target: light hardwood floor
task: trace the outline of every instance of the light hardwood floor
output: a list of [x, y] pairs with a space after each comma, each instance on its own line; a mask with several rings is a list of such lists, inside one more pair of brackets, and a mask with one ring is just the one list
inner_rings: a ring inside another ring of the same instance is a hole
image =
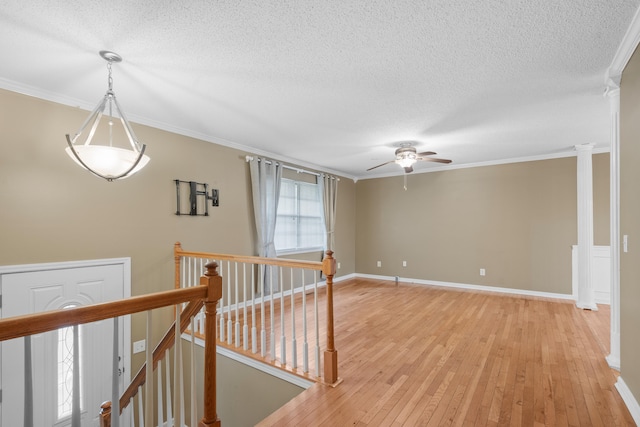
[[259, 426], [508, 426], [613, 426], [636, 425], [615, 388], [616, 372], [607, 366], [605, 359], [608, 344], [606, 311], [584, 312], [568, 301], [451, 289], [371, 280], [357, 279], [337, 284], [335, 288], [335, 325], [341, 384], [334, 389], [317, 383], [262, 421]]

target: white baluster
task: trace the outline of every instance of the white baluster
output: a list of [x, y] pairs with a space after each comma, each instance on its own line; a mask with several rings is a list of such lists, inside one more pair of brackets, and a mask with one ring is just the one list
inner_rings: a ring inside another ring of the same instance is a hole
[[278, 272], [280, 294], [280, 316], [281, 332], [281, 362], [283, 366], [286, 366], [286, 339], [285, 328], [284, 295], [284, 283], [283, 276], [282, 267], [278, 267]]
[[174, 411], [174, 426], [178, 426], [183, 427], [180, 423], [182, 419], [181, 408], [182, 410], [181, 400], [182, 390], [181, 386], [182, 370], [182, 355], [180, 341], [180, 333], [181, 313], [178, 309], [176, 313], [175, 327], [174, 348], [174, 397], [173, 395], [174, 401], [173, 405]]
[[144, 407], [142, 397], [142, 386], [139, 386], [138, 391], [138, 417], [139, 421], [138, 425], [143, 427], [145, 426], [144, 419]]
[[302, 269], [302, 299], [303, 333], [303, 372], [307, 374], [309, 370], [308, 365], [308, 342], [307, 319], [306, 291], [305, 275], [305, 271], [306, 270]]
[[195, 355], [196, 350], [195, 347], [195, 334], [194, 317], [191, 317], [191, 358], [190, 381], [191, 386], [190, 389], [190, 397], [191, 405], [190, 418], [192, 426], [196, 424], [196, 401], [197, 397], [196, 392], [196, 379], [195, 364], [196, 366]]
[[129, 418], [130, 426], [133, 427], [135, 426], [134, 406], [134, 398], [132, 397], [131, 396], [130, 401], [128, 407], [130, 417]]
[[252, 301], [251, 306], [252, 313], [251, 320], [251, 335], [252, 349], [252, 353], [257, 353], [257, 334], [256, 321], [255, 308], [256, 304], [255, 297], [255, 289], [256, 285], [255, 278], [255, 271], [257, 266], [252, 264], [251, 267], [251, 297]]
[[247, 320], [247, 292], [246, 288], [247, 284], [246, 275], [247, 277], [246, 268], [246, 263], [243, 263], [243, 306], [244, 310], [243, 323], [243, 350], [248, 351], [248, 341], [249, 337], [248, 334], [249, 332]]
[[162, 360], [160, 360], [157, 366], [157, 426], [164, 426], [163, 409], [163, 392], [164, 386], [162, 376]]
[[186, 281], [186, 273], [188, 261], [188, 258], [182, 255], [180, 264], [181, 268], [181, 279], [180, 288], [183, 288], [187, 286]]
[[266, 348], [266, 341], [265, 318], [265, 305], [264, 307], [265, 299], [265, 274], [266, 268], [262, 263], [260, 266], [260, 278], [259, 278], [261, 297], [261, 356], [265, 358]]
[[165, 353], [165, 371], [166, 387], [165, 391], [167, 412], [166, 420], [167, 418], [167, 425], [173, 422], [172, 405], [171, 385], [170, 380], [170, 351], [168, 348]]
[[147, 314], [146, 341], [147, 344], [146, 349], [146, 368], [145, 391], [145, 418], [151, 423], [153, 419], [153, 363], [152, 336], [152, 311], [148, 309]]
[[235, 273], [235, 346], [236, 348], [240, 347], [240, 331], [239, 310], [239, 294], [238, 271], [238, 263], [234, 261]]
[[314, 315], [316, 339], [315, 354], [316, 376], [320, 377], [320, 345], [319, 332], [318, 309], [318, 284], [317, 277], [318, 273], [314, 271]]
[[271, 270], [275, 267], [271, 266], [264, 269], [269, 271], [270, 295], [270, 335], [271, 339], [270, 353], [272, 359], [276, 360], [275, 345], [275, 319], [274, 306], [273, 283], [273, 271]]
[[293, 369], [297, 369], [297, 344], [295, 322], [295, 310], [294, 273], [294, 269], [290, 267], [291, 285], [291, 320], [292, 324], [291, 328], [292, 332], [292, 360], [291, 365]]
[[231, 270], [230, 265], [230, 261], [227, 261], [227, 290], [229, 296], [227, 297], [228, 303], [228, 309], [227, 314], [228, 312], [227, 325], [227, 344], [231, 345], [233, 340], [232, 339], [232, 313], [231, 300], [232, 302], [231, 295], [231, 278], [230, 274]]
[[119, 354], [119, 326], [118, 317], [114, 317], [113, 328], [112, 360], [112, 399], [111, 412], [112, 410], [111, 423], [111, 427], [119, 427], [120, 414], [119, 399], [119, 373], [120, 375], [119, 363], [120, 359]]
[[[224, 311], [225, 303], [224, 305], [225, 299], [225, 294], [223, 291], [222, 293], [219, 306], [220, 308], [220, 323], [219, 340], [223, 343], [225, 340], [225, 322]], [[224, 277], [226, 273], [223, 270], [223, 261], [219, 261], [220, 276]]]

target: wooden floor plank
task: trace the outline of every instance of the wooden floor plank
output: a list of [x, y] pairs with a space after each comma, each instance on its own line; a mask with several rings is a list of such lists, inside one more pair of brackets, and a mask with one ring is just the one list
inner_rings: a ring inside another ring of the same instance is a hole
[[334, 388], [316, 384], [262, 421], [258, 426], [402, 426], [432, 425], [472, 426], [476, 425], [523, 426], [634, 426], [633, 420], [614, 386], [618, 374], [607, 366], [605, 357], [608, 353], [608, 310], [593, 312], [577, 309], [574, 303], [560, 300], [451, 289], [367, 279], [354, 279], [336, 285], [334, 289], [336, 345], [338, 351], [339, 373], [344, 382]]

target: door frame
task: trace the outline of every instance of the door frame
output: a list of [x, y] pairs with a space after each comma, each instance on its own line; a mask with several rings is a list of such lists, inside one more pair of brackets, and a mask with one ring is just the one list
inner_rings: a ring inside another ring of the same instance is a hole
[[[123, 270], [123, 298], [129, 298], [131, 295], [131, 257], [125, 257], [123, 258], [117, 258], [58, 262], [46, 263], [0, 266], [0, 285], [2, 280], [2, 275], [7, 274], [54, 270], [117, 265], [121, 265]], [[122, 330], [123, 346], [124, 388], [131, 382], [131, 315], [122, 318], [123, 332]], [[0, 306], [0, 318], [2, 315], [2, 309]]]

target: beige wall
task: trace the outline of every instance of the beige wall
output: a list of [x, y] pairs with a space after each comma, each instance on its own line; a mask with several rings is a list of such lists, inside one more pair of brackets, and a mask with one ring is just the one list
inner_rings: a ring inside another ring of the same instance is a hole
[[[76, 131], [89, 112], [0, 89], [0, 242], [0, 265], [7, 265], [121, 257], [132, 257], [132, 295], [143, 294], [173, 288], [173, 244], [179, 240], [186, 250], [219, 252], [237, 254], [254, 254], [254, 227], [249, 174], [244, 152], [141, 125], [133, 125], [139, 139], [146, 144], [151, 161], [145, 169], [130, 179], [110, 183], [91, 175], [76, 165], [65, 153], [65, 134]], [[220, 207], [209, 207], [210, 217], [176, 216], [175, 179], [200, 181], [220, 190]], [[348, 231], [353, 228], [353, 182], [343, 178], [341, 182], [337, 227], [344, 231], [345, 239], [354, 239]], [[354, 273], [355, 262], [353, 240], [345, 241], [339, 233], [336, 254], [341, 253], [341, 274]], [[143, 339], [144, 323], [140, 316], [135, 316], [132, 340]], [[158, 323], [168, 323], [172, 315], [167, 311]], [[134, 357], [134, 368], [143, 361], [141, 356]], [[154, 333], [156, 341], [163, 331], [157, 326]]]
[[[356, 234], [356, 272], [362, 273], [459, 283], [495, 286], [567, 294], [571, 294], [571, 247], [577, 240], [576, 157], [408, 175], [408, 191], [403, 190], [402, 177], [363, 180], [357, 183]], [[596, 222], [596, 244], [608, 244], [608, 154], [594, 155], [594, 199]], [[486, 269], [486, 277], [479, 276], [480, 267]], [[381, 268], [375, 267], [378, 260], [383, 262]], [[402, 267], [402, 260], [407, 261], [407, 267]]]
[[628, 253], [620, 252], [620, 294], [621, 376], [634, 395], [636, 401], [640, 401], [640, 333], [640, 267], [640, 193], [639, 189], [640, 177], [640, 92], [640, 53], [637, 49], [624, 70], [621, 83], [620, 148], [620, 229], [621, 235], [629, 235]]

